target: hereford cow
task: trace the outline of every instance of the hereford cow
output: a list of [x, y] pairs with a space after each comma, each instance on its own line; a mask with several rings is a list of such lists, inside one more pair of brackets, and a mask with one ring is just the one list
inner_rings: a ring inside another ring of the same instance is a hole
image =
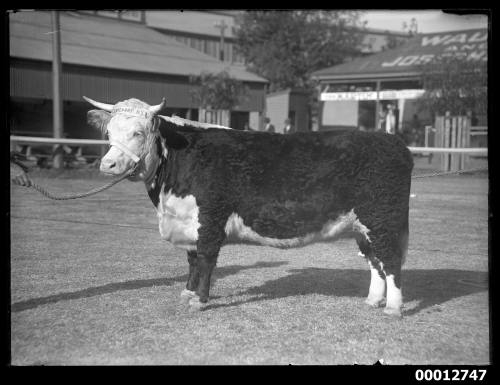
[[332, 242], [342, 234], [354, 237], [371, 270], [371, 281], [366, 303], [374, 307], [381, 306], [387, 290], [385, 313], [400, 316], [402, 305], [401, 282], [401, 267], [407, 251], [408, 233], [409, 196], [413, 163], [411, 154], [400, 139], [389, 134], [353, 131], [298, 133], [285, 135], [263, 132], [245, 132], [158, 115], [166, 100], [157, 106], [151, 106], [134, 98], [112, 105], [85, 99], [100, 110], [88, 111], [88, 124], [105, 130], [112, 146], [101, 161], [100, 170], [107, 174], [120, 175], [136, 166], [136, 172], [128, 179], [144, 182], [149, 196], [157, 210], [161, 237], [176, 246], [187, 250], [190, 277], [180, 297], [196, 310], [208, 302], [210, 280], [221, 246], [230, 243], [248, 243], [283, 248], [301, 247], [316, 242]]

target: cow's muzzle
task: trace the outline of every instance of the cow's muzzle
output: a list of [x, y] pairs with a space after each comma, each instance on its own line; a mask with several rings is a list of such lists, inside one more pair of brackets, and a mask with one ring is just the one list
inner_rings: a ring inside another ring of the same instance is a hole
[[102, 158], [100, 167], [100, 171], [106, 174], [113, 175], [120, 175], [126, 172], [131, 172], [131, 170], [136, 170], [140, 164], [141, 158], [123, 144], [119, 142], [112, 142], [110, 143], [112, 151], [111, 150]]

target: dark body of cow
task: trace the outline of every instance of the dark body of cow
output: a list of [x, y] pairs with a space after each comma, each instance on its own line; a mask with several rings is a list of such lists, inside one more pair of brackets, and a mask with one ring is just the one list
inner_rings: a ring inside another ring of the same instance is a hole
[[160, 117], [149, 151], [154, 151], [158, 160], [155, 171], [146, 184], [148, 194], [159, 213], [160, 229], [163, 238], [188, 250], [189, 278], [183, 296], [193, 307], [198, 308], [208, 301], [211, 272], [216, 264], [220, 248], [227, 242], [246, 242], [278, 247], [298, 247], [315, 242], [329, 242], [342, 235], [350, 235], [355, 238], [372, 271], [372, 278], [367, 303], [373, 306], [380, 306], [387, 288], [386, 313], [400, 315], [402, 305], [400, 276], [408, 242], [409, 196], [413, 163], [411, 154], [402, 141], [396, 137], [388, 134], [351, 131], [300, 133], [289, 135], [196, 127], [187, 123], [179, 125]]

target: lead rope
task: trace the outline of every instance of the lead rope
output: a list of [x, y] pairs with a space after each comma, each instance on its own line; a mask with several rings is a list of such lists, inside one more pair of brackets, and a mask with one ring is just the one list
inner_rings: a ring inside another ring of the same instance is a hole
[[100, 187], [91, 190], [87, 192], [75, 194], [65, 195], [57, 195], [52, 193], [48, 191], [44, 188], [35, 183], [28, 178], [31, 183], [30, 187], [36, 190], [48, 198], [54, 200], [66, 200], [82, 198], [96, 194], [109, 188], [120, 182], [130, 176], [134, 173], [136, 166], [134, 169], [130, 170], [118, 178]]
[[[100, 187], [93, 189], [83, 193], [64, 195], [57, 195], [50, 192], [43, 187], [35, 183], [31, 180], [26, 173], [26, 176], [30, 182], [30, 187], [31, 187], [46, 197], [53, 200], [66, 200], [77, 199], [87, 197], [98, 193], [110, 188], [133, 174], [138, 166], [140, 162], [136, 162], [136, 166], [132, 169], [125, 173], [121, 176]], [[101, 131], [104, 132], [103, 128], [104, 126], [104, 120], [101, 124]]]
[[[124, 152], [132, 158], [136, 163], [135, 167], [116, 179], [100, 187], [91, 190], [87, 192], [75, 194], [65, 195], [57, 195], [50, 192], [44, 188], [35, 183], [26, 175], [26, 176], [30, 182], [30, 187], [31, 187], [45, 196], [50, 199], [55, 200], [66, 200], [82, 198], [90, 196], [106, 190], [130, 176], [135, 172], [140, 163], [140, 158], [133, 154], [129, 149], [117, 142], [112, 142], [111, 145], [117, 146], [120, 150]], [[153, 125], [157, 125], [158, 121], [156, 119], [153, 121]], [[101, 132], [103, 129], [103, 122], [101, 125]]]

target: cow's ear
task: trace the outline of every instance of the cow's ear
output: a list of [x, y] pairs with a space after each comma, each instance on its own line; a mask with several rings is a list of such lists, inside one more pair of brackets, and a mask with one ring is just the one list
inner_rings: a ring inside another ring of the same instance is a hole
[[101, 110], [91, 110], [87, 112], [87, 123], [91, 126], [100, 130], [105, 131], [105, 129], [111, 117], [111, 113]]
[[159, 119], [160, 123], [158, 127], [158, 130], [162, 139], [165, 141], [166, 146], [177, 150], [182, 149], [188, 146], [189, 142], [186, 137], [179, 133], [177, 129], [179, 127], [175, 124], [167, 121], [163, 119]]

